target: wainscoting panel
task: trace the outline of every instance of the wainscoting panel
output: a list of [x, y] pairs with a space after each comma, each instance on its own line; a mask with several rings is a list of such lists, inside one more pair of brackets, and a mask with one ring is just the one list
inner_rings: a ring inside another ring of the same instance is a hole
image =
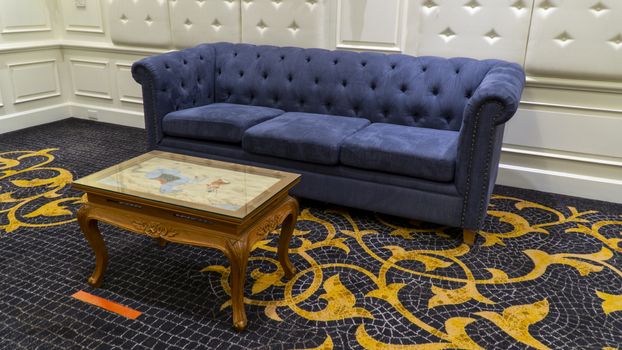
[[49, 11], [46, 0], [0, 0], [0, 33], [5, 34], [14, 33], [38, 32], [43, 31], [51, 31], [51, 20]]
[[126, 45], [163, 47], [167, 48], [171, 46], [171, 29], [169, 17], [169, 8], [167, 0], [110, 0], [109, 24], [112, 42], [116, 44]]
[[417, 55], [433, 55], [449, 57], [462, 56], [477, 58], [496, 58], [523, 63], [529, 30], [530, 17], [534, 0], [473, 0], [469, 1], [441, 0], [415, 0], [409, 11], [408, 20], [408, 34], [406, 52]]
[[59, 76], [56, 59], [43, 60], [7, 64], [11, 75], [11, 80], [15, 104], [43, 99], [61, 95]]
[[622, 1], [616, 0], [585, 0], [581, 1], [548, 0], [537, 3], [533, 16], [527, 52], [526, 67], [528, 74], [535, 76], [543, 76], [560, 78], [576, 78], [588, 80], [597, 80], [622, 82]]
[[514, 118], [508, 122], [504, 139], [505, 145], [513, 145], [550, 150], [556, 150], [591, 155], [622, 158], [622, 139], [619, 135], [622, 128], [622, 117], [611, 115], [591, 115], [586, 113], [554, 112], [550, 111], [521, 109]]
[[404, 0], [371, 0], [367, 1], [337, 0], [337, 47], [345, 49], [371, 50], [392, 51], [399, 52], [403, 51], [403, 32], [406, 9], [408, 1]]
[[269, 44], [285, 46], [314, 47], [328, 48], [330, 31], [329, 20], [329, 0], [242, 0], [241, 15], [241, 38], [242, 42], [258, 44]]
[[109, 61], [81, 58], [70, 58], [70, 68], [72, 79], [73, 89], [73, 93], [78, 96], [90, 97], [108, 100], [112, 100], [109, 73]]
[[169, 3], [170, 8], [171, 24], [173, 43], [175, 47], [190, 47], [201, 43], [223, 41], [236, 42], [240, 42], [240, 0], [205, 0], [201, 1], [179, 0], [171, 0]]
[[75, 32], [98, 33], [104, 33], [101, 7], [100, 0], [84, 0], [84, 6], [77, 6], [75, 1], [60, 0], [59, 3], [62, 16], [64, 20], [65, 30]]
[[132, 63], [128, 62], [118, 62], [115, 64], [116, 68], [116, 77], [119, 100], [122, 102], [138, 104], [143, 104], [141, 86], [135, 82], [131, 74], [131, 67]]

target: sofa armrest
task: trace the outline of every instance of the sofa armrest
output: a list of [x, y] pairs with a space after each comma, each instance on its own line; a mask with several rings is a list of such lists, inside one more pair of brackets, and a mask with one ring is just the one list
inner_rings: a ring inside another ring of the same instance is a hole
[[487, 73], [482, 81], [473, 94], [466, 106], [463, 116], [463, 128], [465, 122], [475, 117], [485, 103], [498, 102], [503, 108], [503, 112], [495, 118], [494, 125], [499, 125], [505, 123], [514, 115], [518, 108], [525, 83], [525, 75], [524, 71], [518, 64], [510, 63], [503, 63], [494, 67]]
[[149, 147], [153, 148], [163, 138], [162, 125], [162, 118], [172, 111], [194, 107], [208, 104], [214, 102], [214, 83], [215, 55], [213, 46], [206, 44], [192, 48], [148, 57], [134, 63], [132, 67], [132, 74], [135, 80], [142, 86], [145, 121], [145, 127], [147, 131]]
[[476, 230], [480, 229], [482, 220], [486, 213], [487, 207], [495, 182], [497, 174], [505, 123], [515, 114], [518, 108], [525, 81], [525, 75], [523, 70], [518, 64], [502, 63], [492, 68], [487, 74], [465, 107], [458, 144], [458, 151], [455, 180], [458, 191], [462, 194], [464, 199], [461, 219], [462, 227]]

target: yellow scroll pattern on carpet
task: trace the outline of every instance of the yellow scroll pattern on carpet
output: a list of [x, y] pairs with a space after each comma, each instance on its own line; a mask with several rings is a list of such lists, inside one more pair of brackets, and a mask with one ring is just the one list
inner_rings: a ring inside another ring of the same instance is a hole
[[[599, 251], [584, 253], [551, 253], [537, 249], [526, 249], [516, 252], [533, 265], [518, 276], [515, 271], [491, 267], [471, 266], [466, 258], [473, 248], [457, 242], [453, 247], [444, 249], [408, 249], [395, 245], [373, 247], [369, 243], [374, 236], [387, 234], [374, 229], [360, 229], [357, 221], [345, 210], [327, 211], [322, 214], [338, 216], [336, 220], [324, 220], [305, 208], [298, 219], [319, 225], [326, 234], [319, 240], [311, 240], [310, 230], [295, 230], [295, 241], [299, 242], [289, 252], [307, 262], [302, 269], [298, 258], [299, 271], [291, 281], [282, 280], [283, 273], [277, 261], [268, 256], [275, 256], [278, 231], [256, 245], [252, 259], [261, 266], [252, 270], [249, 282], [252, 286], [252, 294], [245, 299], [245, 304], [262, 306], [266, 315], [277, 322], [294, 314], [307, 320], [327, 322], [351, 319], [357, 324], [355, 337], [358, 343], [365, 349], [483, 349], [470, 334], [481, 327], [494, 328], [512, 338], [518, 343], [537, 349], [549, 349], [544, 341], [530, 332], [531, 328], [546, 320], [549, 315], [550, 302], [546, 296], [528, 303], [511, 304], [492, 295], [482, 293], [486, 286], [513, 285], [535, 281], [544, 276], [549, 269], [556, 265], [568, 266], [581, 277], [609, 271], [622, 280], [622, 272], [609, 262], [620, 249], [618, 238], [607, 237], [600, 230], [605, 227], [622, 224], [617, 221], [604, 221], [594, 222], [585, 218], [595, 211], [580, 212], [569, 206], [567, 214], [539, 204], [512, 197], [494, 196], [494, 201], [510, 201], [517, 212], [501, 211], [492, 204], [489, 215], [510, 228], [504, 232], [481, 232], [478, 249], [484, 250], [506, 245], [511, 239], [518, 239], [531, 234], [548, 235], [551, 227], [558, 225], [568, 225], [563, 234], [586, 235], [603, 243]], [[386, 304], [396, 313], [414, 327], [430, 334], [437, 341], [421, 344], [392, 344], [369, 332], [367, 324], [377, 319], [372, 310], [365, 309], [373, 298]], [[418, 305], [425, 305], [428, 310], [418, 310], [407, 306], [403, 301], [408, 283], [392, 282], [394, 272], [411, 275], [414, 282], [428, 281], [421, 285], [428, 289], [428, 299]], [[401, 227], [378, 218], [380, 222], [391, 230], [390, 234], [400, 239], [411, 241], [419, 235], [432, 234], [451, 240], [457, 239], [446, 233], [446, 228], [425, 228], [415, 223], [412, 227]], [[622, 300], [620, 296], [594, 290], [594, 297], [601, 298], [603, 313], [622, 312]], [[424, 315], [444, 307], [458, 308], [457, 315], [448, 317], [440, 327]], [[343, 262], [320, 262], [312, 252], [324, 249], [342, 251]], [[351, 273], [368, 280], [368, 290], [364, 293], [343, 283]], [[537, 210], [547, 213], [547, 222], [531, 223], [519, 214], [524, 210]], [[229, 294], [229, 267], [219, 265], [207, 267], [203, 270], [221, 273], [221, 284]], [[367, 264], [357, 264], [345, 258], [354, 250], [365, 253]], [[332, 342], [329, 335], [317, 348], [330, 349]], [[339, 229], [334, 225], [334, 221], [347, 222], [349, 229]], [[306, 288], [294, 294], [295, 286], [303, 282]], [[377, 267], [373, 269], [361, 267], [374, 261]], [[266, 256], [257, 256], [258, 251], [266, 251]], [[323, 305], [320, 309], [308, 307], [315, 304]], [[221, 308], [230, 306], [229, 300]], [[273, 298], [281, 292], [282, 298]]]
[[0, 153], [0, 207], [0, 233], [5, 232], [9, 233], [21, 228], [29, 228], [46, 227], [64, 224], [75, 220], [71, 208], [82, 200], [77, 197], [67, 197], [64, 193], [73, 180], [71, 172], [62, 168], [49, 166], [55, 159], [53, 152], [58, 149], [46, 149], [38, 151], [17, 151]]
[[[299, 272], [289, 281], [283, 279], [283, 272], [276, 258], [278, 235], [277, 230], [255, 246], [251, 259], [248, 283], [251, 287], [244, 303], [261, 307], [265, 315], [276, 322], [296, 321], [326, 323], [327, 334], [322, 341], [307, 349], [333, 350], [336, 338], [329, 333], [331, 327], [347, 324], [352, 325], [353, 338], [365, 349], [482, 349], [486, 345], [478, 343], [478, 330], [501, 333], [517, 343], [537, 349], [549, 349], [544, 334], [533, 331], [544, 324], [552, 328], [559, 309], [548, 293], [526, 293], [528, 300], [503, 300], [489, 290], [489, 286], [516, 291], [542, 285], [541, 291], [547, 291], [547, 277], [554, 268], [556, 274], [572, 275], [573, 284], [587, 286], [590, 295], [584, 297], [597, 303], [590, 308], [610, 317], [622, 314], [622, 293], [609, 287], [607, 282], [622, 281], [622, 271], [619, 265], [622, 239], [622, 217], [603, 219], [594, 211], [580, 211], [575, 208], [556, 209], [518, 198], [495, 195], [488, 210], [489, 230], [481, 231], [478, 243], [473, 248], [459, 243], [451, 228], [434, 226], [416, 222], [397, 224], [391, 218], [366, 216], [361, 221], [344, 209], [303, 209], [290, 253]], [[49, 227], [75, 221], [73, 213], [82, 199], [67, 194], [74, 176], [68, 170], [53, 166], [55, 148], [37, 151], [20, 151], [0, 153], [0, 233], [13, 232], [21, 228]], [[429, 341], [416, 343], [408, 337], [396, 339], [379, 334], [378, 329], [394, 327], [394, 323], [385, 323], [378, 304], [395, 319]], [[566, 236], [596, 242], [586, 246], [595, 249], [575, 251], [569, 246], [552, 244], [555, 251], [547, 251], [539, 241], [553, 235], [560, 243]], [[489, 251], [510, 252], [508, 256], [523, 258], [518, 268], [503, 261], [493, 266], [476, 257], [490, 257]], [[230, 294], [228, 265], [213, 265], [202, 270], [220, 273], [220, 285]], [[585, 279], [604, 274], [608, 277], [596, 285], [584, 284]], [[426, 236], [436, 237], [435, 244], [420, 244]], [[610, 349], [612, 344], [603, 343], [601, 348]], [[231, 306], [228, 300], [221, 308]]]

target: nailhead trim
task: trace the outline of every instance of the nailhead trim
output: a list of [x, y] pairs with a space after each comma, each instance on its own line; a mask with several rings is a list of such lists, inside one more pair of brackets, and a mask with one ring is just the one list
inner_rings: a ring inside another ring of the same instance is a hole
[[[474, 126], [473, 125], [474, 131], [472, 134], [468, 166], [467, 170], [466, 191], [463, 202], [463, 205], [461, 217], [461, 226], [464, 227], [466, 212], [471, 190], [471, 178], [475, 144], [479, 129], [480, 116], [487, 103], [481, 105], [476, 114]], [[494, 136], [494, 128], [496, 125], [496, 121], [502, 113], [504, 109], [503, 104], [495, 102], [499, 107], [499, 112], [494, 115], [492, 119], [492, 126], [488, 143], [486, 158], [486, 164], [485, 168], [489, 169]], [[484, 175], [484, 180], [480, 194], [480, 198], [478, 210], [478, 214], [482, 212], [484, 203], [484, 194], [488, 186], [488, 171]], [[478, 215], [477, 224], [477, 231], [481, 228], [482, 215]]]

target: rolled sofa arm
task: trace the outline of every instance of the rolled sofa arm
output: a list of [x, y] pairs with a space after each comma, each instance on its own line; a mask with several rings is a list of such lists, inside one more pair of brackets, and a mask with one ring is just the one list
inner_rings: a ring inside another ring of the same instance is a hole
[[162, 125], [162, 118], [172, 111], [204, 105], [212, 103], [214, 99], [214, 82], [215, 58], [214, 47], [205, 44], [188, 49], [148, 57], [134, 63], [132, 67], [132, 74], [135, 80], [142, 86], [145, 127], [147, 131], [149, 147], [153, 148], [163, 138]]
[[457, 188], [464, 198], [461, 219], [461, 226], [468, 229], [479, 230], [486, 212], [490, 197], [496, 180], [505, 124], [517, 111], [525, 82], [525, 73], [519, 65], [505, 62], [500, 62], [488, 72], [465, 107], [459, 139], [455, 178]]
[[498, 102], [503, 108], [503, 112], [495, 118], [495, 126], [506, 122], [516, 113], [524, 87], [525, 81], [525, 74], [523, 69], [518, 64], [505, 62], [495, 66], [487, 73], [482, 81], [467, 104], [463, 116], [463, 127], [464, 121], [475, 116], [485, 103]]

